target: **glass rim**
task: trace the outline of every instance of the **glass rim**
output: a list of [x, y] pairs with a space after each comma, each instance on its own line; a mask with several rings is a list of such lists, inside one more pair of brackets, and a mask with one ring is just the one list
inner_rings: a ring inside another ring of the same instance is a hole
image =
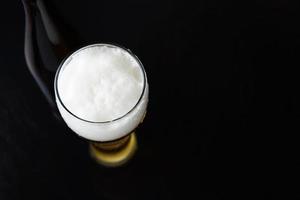
[[[88, 123], [99, 124], [105, 124], [114, 122], [122, 119], [128, 115], [135, 110], [135, 109], [140, 103], [145, 93], [147, 82], [147, 78], [145, 70], [143, 65], [137, 56], [131, 52], [131, 50], [124, 47], [118, 44], [112, 43], [97, 43], [88, 45], [82, 47], [75, 51], [74, 51], [64, 58], [61, 62], [57, 70], [56, 71], [54, 82], [54, 86], [55, 94], [58, 100], [64, 109], [70, 114], [76, 118], [80, 120]], [[66, 107], [61, 98], [58, 89], [58, 83], [59, 75], [65, 63], [70, 57], [75, 55], [81, 51], [90, 48], [95, 47], [98, 46], [104, 46], [112, 48], [119, 48], [123, 50], [129, 54], [138, 64], [142, 72], [143, 76], [143, 89], [139, 98], [135, 105], [127, 112], [119, 117], [116, 118], [111, 120], [103, 121], [92, 121], [85, 119], [82, 118], [78, 116], [72, 112]]]

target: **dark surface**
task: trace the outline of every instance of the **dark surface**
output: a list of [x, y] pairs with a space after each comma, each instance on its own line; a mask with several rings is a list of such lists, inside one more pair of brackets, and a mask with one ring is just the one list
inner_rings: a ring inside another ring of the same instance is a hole
[[299, 4], [285, 1], [264, 2], [260, 1], [244, 4], [227, 1], [198, 1], [198, 3], [184, 1], [180, 3], [173, 1], [79, 1], [73, 2], [56, 0], [51, 11], [59, 15], [64, 22], [74, 29], [84, 44], [99, 42], [114, 42], [129, 48], [140, 58], [146, 69], [150, 86], [150, 100], [146, 119], [138, 131], [139, 149], [133, 160], [125, 168], [109, 169], [98, 166], [89, 158], [87, 144], [54, 118], [46, 101], [25, 65], [23, 49], [24, 35], [24, 14], [21, 1], [1, 1], [0, 17], [1, 21], [0, 88], [0, 200], [23, 199], [172, 199], [179, 197], [186, 199], [222, 199], [226, 198], [253, 199], [275, 198], [280, 194], [282, 185], [288, 185], [290, 189], [288, 193], [282, 193], [286, 200], [291, 195], [299, 198], [299, 185], [291, 184], [293, 180], [299, 181], [295, 173], [299, 167], [299, 119], [300, 115], [299, 76], [298, 70], [300, 49]]

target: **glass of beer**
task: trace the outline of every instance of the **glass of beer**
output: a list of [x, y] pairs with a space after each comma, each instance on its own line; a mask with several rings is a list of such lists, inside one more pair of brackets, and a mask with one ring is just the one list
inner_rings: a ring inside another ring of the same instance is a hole
[[134, 154], [137, 148], [137, 142], [135, 133], [135, 129], [144, 119], [148, 102], [148, 85], [146, 73], [142, 64], [138, 58], [129, 50], [118, 45], [100, 43], [83, 47], [70, 55], [62, 62], [56, 73], [54, 85], [56, 101], [58, 109], [62, 117], [68, 126], [77, 134], [90, 142], [90, 155], [99, 163], [106, 166], [120, 166], [127, 162]]

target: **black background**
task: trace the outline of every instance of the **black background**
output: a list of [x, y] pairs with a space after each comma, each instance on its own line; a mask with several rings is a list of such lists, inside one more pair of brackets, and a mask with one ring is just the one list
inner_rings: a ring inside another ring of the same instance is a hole
[[[286, 200], [291, 195], [297, 198], [298, 185], [294, 184], [292, 180], [299, 182], [295, 172], [299, 170], [299, 147], [298, 143], [300, 106], [299, 85], [299, 60], [300, 46], [299, 3], [284, 1], [252, 1], [248, 3], [241, 1], [162, 1], [158, 0], [90, 1], [64, 1], [54, 0], [50, 11], [58, 15], [62, 21], [74, 30], [69, 35], [77, 34], [84, 44], [99, 42], [111, 42], [120, 44], [132, 50], [141, 60], [147, 72], [150, 88], [150, 100], [146, 119], [138, 130], [139, 149], [133, 160], [126, 166], [114, 169], [105, 168], [97, 165], [88, 157], [88, 144], [55, 119], [51, 114], [48, 105], [26, 66], [24, 58], [24, 14], [21, 1], [2, 1], [0, 13], [1, 26], [0, 68], [0, 200], [21, 199], [174, 199], [222, 199], [226, 198], [253, 199], [274, 198], [281, 194]], [[282, 185], [289, 185], [289, 192], [282, 192]]]

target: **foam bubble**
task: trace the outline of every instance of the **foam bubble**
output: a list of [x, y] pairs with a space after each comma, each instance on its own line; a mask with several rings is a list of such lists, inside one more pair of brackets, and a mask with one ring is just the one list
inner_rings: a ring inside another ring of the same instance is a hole
[[[141, 119], [147, 105], [148, 95], [148, 87], [147, 82], [144, 78], [144, 73], [136, 59], [125, 50], [116, 46], [106, 45], [93, 45], [81, 49], [69, 57], [62, 66], [56, 79], [57, 85], [56, 98], [59, 93], [61, 102], [57, 99], [57, 104], [62, 116], [70, 128], [80, 135], [89, 139], [99, 141], [105, 141], [120, 137], [135, 128]], [[111, 121], [123, 117], [113, 122], [100, 124], [95, 123], [89, 124], [73, 116], [62, 106], [61, 101], [71, 113], [84, 120], [95, 122], [102, 122]], [[144, 95], [139, 103], [133, 111], [126, 115], [138, 102], [142, 94], [145, 85], [145, 90]]]

